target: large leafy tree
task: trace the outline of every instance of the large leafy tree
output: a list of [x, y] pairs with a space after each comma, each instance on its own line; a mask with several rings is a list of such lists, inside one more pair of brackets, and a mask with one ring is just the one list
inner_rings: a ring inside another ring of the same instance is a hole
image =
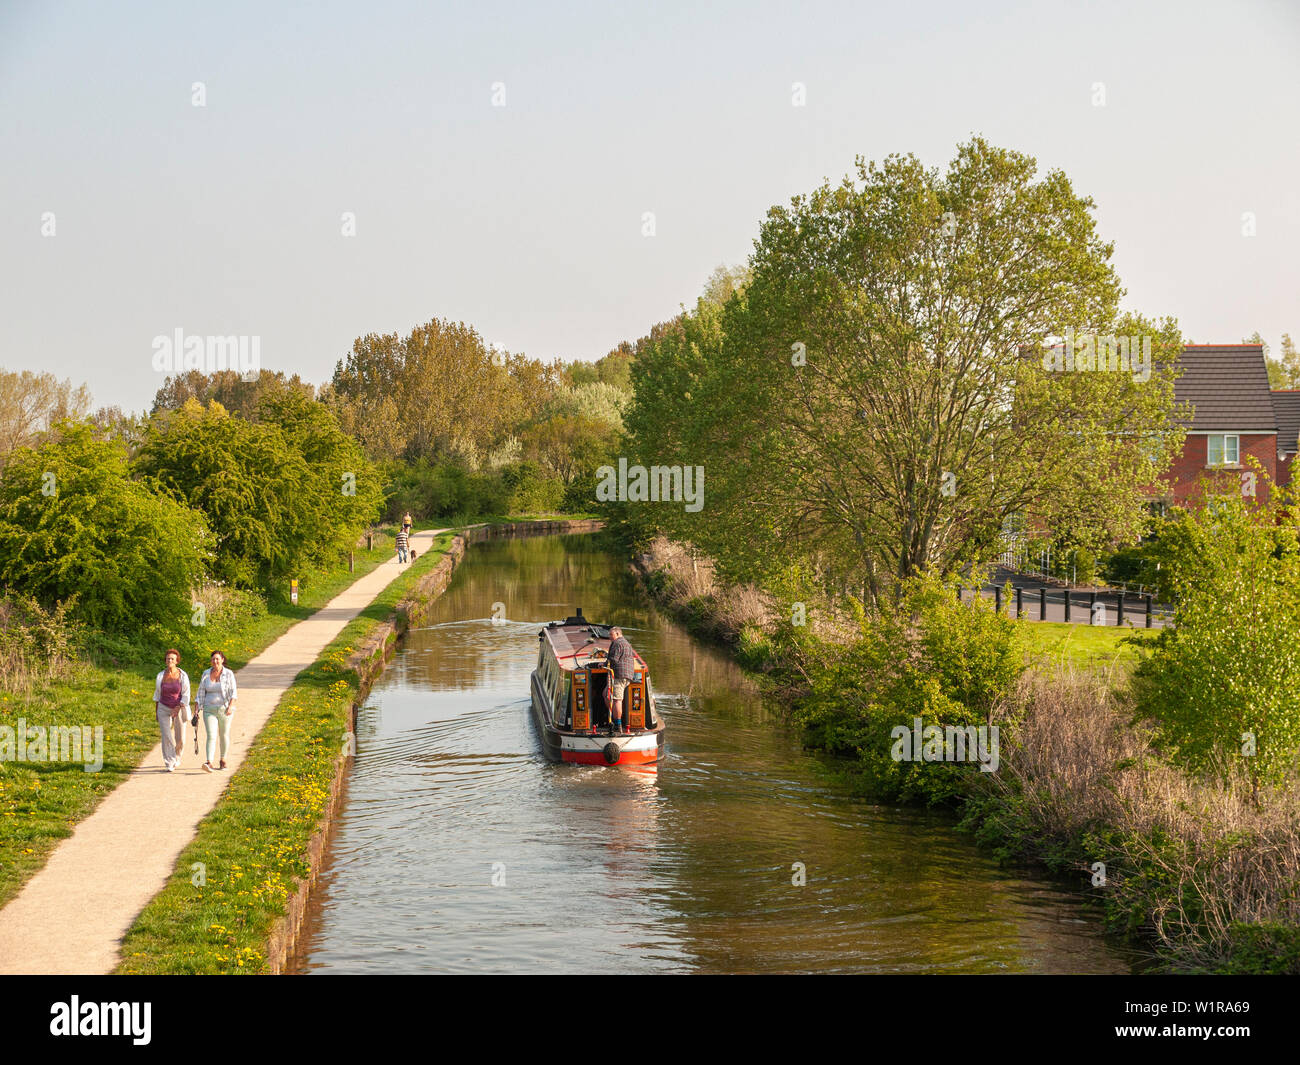
[[148, 484], [131, 478], [124, 443], [97, 439], [90, 424], [62, 422], [41, 446], [14, 451], [0, 479], [0, 584], [33, 596], [48, 606], [76, 596], [76, 613], [99, 627], [138, 627], [155, 622], [179, 622], [190, 610], [190, 594], [204, 576], [210, 541], [201, 515]]
[[176, 498], [203, 513], [217, 540], [213, 571], [218, 578], [241, 586], [252, 586], [289, 571], [298, 556], [298, 544], [310, 510], [309, 473], [305, 459], [288, 447], [278, 429], [267, 429], [230, 414], [215, 401], [204, 407], [191, 398], [179, 410], [153, 416], [136, 459], [137, 473], [153, 479]]
[[1275, 490], [1262, 504], [1246, 503], [1238, 492], [1216, 493], [1211, 485], [1205, 499], [1174, 512], [1161, 529], [1159, 556], [1177, 602], [1175, 624], [1162, 631], [1152, 655], [1139, 667], [1135, 680], [1138, 712], [1155, 720], [1170, 754], [1185, 767], [1230, 779], [1239, 768], [1253, 781], [1283, 784], [1294, 775], [1297, 759], [1295, 735], [1300, 728], [1300, 648], [1294, 636], [1300, 624], [1300, 548], [1294, 523], [1285, 516], [1292, 503], [1283, 489]]
[[357, 441], [343, 432], [334, 414], [324, 405], [292, 386], [266, 392], [259, 401], [258, 416], [262, 425], [278, 428], [288, 448], [306, 461], [310, 482], [309, 490], [314, 511], [302, 533], [302, 548], [312, 562], [332, 562], [330, 555], [354, 544], [366, 525], [375, 520], [383, 506], [382, 478]]
[[473, 464], [505, 443], [514, 427], [534, 416], [556, 388], [561, 368], [491, 348], [471, 326], [437, 319], [414, 329], [408, 336], [370, 334], [357, 340], [347, 360], [340, 361], [324, 398], [338, 411], [343, 428], [360, 439], [369, 454], [377, 458], [438, 458], [450, 455], [464, 456]]
[[217, 538], [214, 571], [220, 578], [245, 587], [300, 573], [308, 567], [333, 561], [377, 511], [380, 494], [375, 474], [357, 446], [342, 433], [330, 411], [291, 388], [263, 399], [259, 422], [249, 422], [211, 401], [206, 408], [191, 399], [178, 410], [153, 417], [136, 460], [137, 472], [154, 479], [174, 496], [203, 513]]
[[[633, 367], [638, 399], [628, 420], [642, 461], [681, 461], [707, 467], [705, 507], [696, 516], [660, 511], [738, 577], [784, 568], [800, 552], [877, 604], [911, 574], [931, 568], [944, 572], [990, 557], [1008, 517], [1027, 514], [1049, 525], [1063, 521], [1091, 535], [1132, 536], [1144, 520], [1142, 487], [1153, 482], [1179, 441], [1165, 432], [1172, 403], [1172, 368], [1180, 346], [1177, 327], [1117, 316], [1120, 287], [1092, 218], [1092, 201], [1076, 194], [1060, 171], [1038, 175], [1034, 160], [976, 139], [960, 147], [946, 173], [926, 169], [912, 156], [891, 156], [880, 165], [860, 162], [857, 176], [770, 210], [751, 260], [751, 280], [715, 314], [706, 301]], [[1138, 332], [1151, 338], [1153, 364], [1147, 381], [1124, 372], [1049, 373], [1042, 364], [1042, 340], [1067, 331], [1083, 335]]]

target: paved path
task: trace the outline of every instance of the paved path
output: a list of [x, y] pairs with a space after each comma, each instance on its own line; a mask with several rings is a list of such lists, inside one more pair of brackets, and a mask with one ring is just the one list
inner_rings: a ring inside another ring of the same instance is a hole
[[[1047, 584], [1031, 575], [1019, 573], [998, 565], [991, 582], [980, 590], [983, 597], [991, 600], [995, 598], [994, 587], [1003, 588], [1006, 583], [1024, 588], [1022, 600], [1026, 620], [1065, 621], [1065, 596], [1067, 589], [1059, 584]], [[1093, 624], [1088, 595], [1095, 589], [1072, 585], [1068, 590], [1071, 608], [1069, 621], [1078, 624]], [[1146, 601], [1144, 596], [1128, 592], [1124, 598], [1124, 627], [1146, 628]], [[1097, 591], [1097, 602], [1105, 607], [1098, 622], [1115, 628], [1118, 621], [1118, 598], [1115, 591]], [[1172, 623], [1169, 607], [1155, 603], [1152, 616], [1152, 628], [1162, 628]], [[1009, 601], [1003, 596], [1003, 608], [1012, 617], [1016, 617], [1014, 589]], [[1041, 610], [1040, 590], [1047, 588], [1046, 611]], [[970, 587], [963, 589], [963, 600], [969, 601], [974, 591]]]
[[[208, 774], [201, 769], [203, 753], [195, 757], [191, 731], [179, 771], [166, 773], [158, 744], [141, 763], [52, 853], [48, 862], [0, 912], [0, 973], [90, 974], [109, 973], [118, 965], [120, 940], [143, 908], [164, 886], [182, 850], [192, 839], [200, 822], [217, 803], [232, 773], [239, 768], [253, 740], [298, 674], [313, 663], [328, 644], [404, 570], [393, 556], [308, 618], [294, 626], [236, 674], [238, 691], [227, 771]], [[421, 555], [430, 548], [437, 530], [414, 534], [412, 544]], [[141, 706], [142, 719], [156, 730], [151, 704]], [[196, 689], [200, 670], [190, 677]]]

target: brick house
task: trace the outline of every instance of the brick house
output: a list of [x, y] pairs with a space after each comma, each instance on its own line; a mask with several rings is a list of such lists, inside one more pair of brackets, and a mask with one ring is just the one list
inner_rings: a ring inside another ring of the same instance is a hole
[[[1224, 489], [1238, 491], [1249, 488], [1249, 468], [1243, 464], [1247, 456], [1255, 457], [1270, 480], [1277, 480], [1279, 468], [1279, 425], [1275, 394], [1270, 391], [1263, 349], [1259, 344], [1185, 345], [1179, 361], [1182, 372], [1175, 385], [1175, 401], [1193, 405], [1193, 418], [1178, 422], [1188, 430], [1183, 450], [1166, 474], [1160, 501], [1169, 505], [1182, 505], [1199, 494], [1198, 480], [1205, 474]], [[1268, 486], [1261, 481], [1256, 487], [1258, 498], [1265, 498]], [[1296, 452], [1296, 440], [1292, 439], [1289, 455]], [[1300, 436], [1300, 422], [1290, 436]], [[1289, 401], [1282, 401], [1290, 416]]]
[[1300, 389], [1272, 390], [1271, 395], [1278, 426], [1278, 444], [1277, 483], [1284, 486], [1290, 484], [1292, 461], [1300, 447]]

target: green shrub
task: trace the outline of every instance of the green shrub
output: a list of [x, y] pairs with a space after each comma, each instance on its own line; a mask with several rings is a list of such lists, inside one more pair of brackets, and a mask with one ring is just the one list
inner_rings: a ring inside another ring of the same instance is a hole
[[992, 708], [1007, 694], [1025, 668], [1014, 624], [984, 600], [958, 605], [952, 590], [933, 578], [913, 582], [896, 611], [873, 619], [860, 616], [861, 637], [846, 646], [801, 637], [811, 689], [794, 713], [812, 745], [856, 757], [860, 788], [878, 798], [935, 803], [947, 801], [966, 789], [966, 775], [979, 770], [968, 762], [924, 761], [914, 751], [911, 758], [899, 759], [898, 728], [911, 733], [917, 718], [923, 731], [930, 726], [980, 727], [988, 725]]
[[565, 488], [560, 503], [560, 508], [564, 513], [573, 514], [591, 513], [595, 511], [598, 505], [595, 494], [598, 480], [593, 469], [579, 473]]
[[1295, 762], [1300, 722], [1300, 548], [1294, 526], [1278, 522], [1277, 506], [1251, 507], [1231, 495], [1174, 515], [1162, 537], [1163, 553], [1177, 604], [1173, 627], [1162, 631], [1148, 660], [1140, 665], [1134, 679], [1138, 712], [1155, 720], [1171, 757], [1182, 766], [1227, 780], [1235, 763], [1241, 763], [1254, 783], [1282, 783]]
[[1280, 922], [1267, 922], [1251, 924], [1237, 922], [1230, 926], [1227, 956], [1215, 969], [1216, 973], [1239, 974], [1300, 974], [1300, 927]]
[[548, 476], [537, 462], [525, 461], [504, 467], [501, 471], [502, 483], [509, 494], [506, 513], [553, 513], [558, 511], [564, 498], [565, 487], [558, 477]]
[[448, 459], [433, 463], [423, 459], [411, 464], [390, 464], [387, 468], [387, 516], [396, 520], [408, 511], [417, 517], [442, 522], [457, 523], [513, 513], [549, 513], [559, 511], [565, 502], [565, 487], [558, 478], [548, 475], [538, 463], [530, 461], [508, 464], [497, 470], [472, 471], [462, 461]]
[[35, 449], [26, 448], [13, 452], [0, 478], [0, 583], [15, 592], [30, 594], [47, 608], [76, 596], [75, 614], [94, 626], [139, 628], [157, 622], [176, 622], [189, 617], [190, 591], [202, 579], [210, 541], [201, 515], [129, 475], [126, 447], [119, 441], [97, 440], [88, 424], [62, 422], [48, 440]]
[[1097, 577], [1097, 564], [1095, 555], [1088, 548], [1079, 548], [1075, 553], [1073, 562], [1074, 580], [1080, 585], [1090, 585], [1094, 583]]

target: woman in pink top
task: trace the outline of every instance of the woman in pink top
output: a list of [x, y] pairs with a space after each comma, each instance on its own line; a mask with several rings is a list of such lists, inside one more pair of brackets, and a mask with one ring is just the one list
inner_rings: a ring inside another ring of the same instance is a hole
[[190, 699], [190, 682], [187, 674], [179, 668], [179, 652], [170, 648], [165, 655], [165, 668], [157, 675], [154, 696], [156, 719], [160, 729], [163, 758], [168, 772], [172, 772], [179, 766], [181, 754], [184, 749]]

